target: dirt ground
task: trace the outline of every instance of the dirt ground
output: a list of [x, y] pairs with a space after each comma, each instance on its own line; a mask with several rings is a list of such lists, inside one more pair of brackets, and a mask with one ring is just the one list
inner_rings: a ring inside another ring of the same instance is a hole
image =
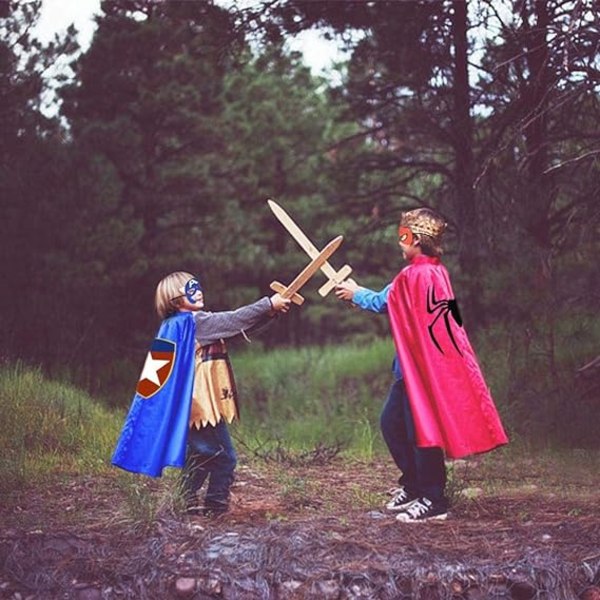
[[182, 516], [172, 500], [174, 484], [140, 477], [136, 485], [123, 485], [124, 475], [116, 472], [99, 477], [66, 477], [7, 494], [0, 508], [0, 598], [24, 599], [173, 598], [291, 599], [310, 598], [438, 599], [530, 598], [600, 600], [600, 495], [596, 477], [562, 479], [562, 487], [549, 480], [553, 468], [523, 465], [513, 476], [499, 465], [485, 469], [474, 462], [456, 466], [449, 487], [454, 503], [447, 522], [402, 525], [384, 510], [385, 492], [394, 483], [392, 466], [384, 460], [357, 462], [335, 457], [320, 461], [316, 455], [302, 465], [242, 460], [238, 469], [230, 514], [214, 519]]

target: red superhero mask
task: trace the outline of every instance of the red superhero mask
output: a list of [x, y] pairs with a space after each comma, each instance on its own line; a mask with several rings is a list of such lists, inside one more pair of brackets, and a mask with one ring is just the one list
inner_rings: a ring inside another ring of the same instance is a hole
[[408, 227], [404, 226], [400, 226], [398, 232], [399, 237], [399, 241], [403, 244], [408, 246], [412, 246], [414, 241], [413, 231]]

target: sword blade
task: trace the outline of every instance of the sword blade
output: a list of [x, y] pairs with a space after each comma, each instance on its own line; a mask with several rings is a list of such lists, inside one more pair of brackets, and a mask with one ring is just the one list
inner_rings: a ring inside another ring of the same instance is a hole
[[317, 255], [298, 275], [289, 285], [283, 295], [285, 297], [289, 297], [301, 289], [305, 284], [325, 263], [332, 254], [336, 251], [343, 241], [343, 236], [338, 236], [328, 243]]
[[[310, 258], [315, 259], [319, 254], [319, 250], [311, 241], [291, 218], [282, 207], [272, 200], [269, 199], [267, 202], [272, 211], [280, 222]], [[335, 279], [337, 274], [334, 268], [327, 261], [320, 267], [324, 274], [330, 279]]]

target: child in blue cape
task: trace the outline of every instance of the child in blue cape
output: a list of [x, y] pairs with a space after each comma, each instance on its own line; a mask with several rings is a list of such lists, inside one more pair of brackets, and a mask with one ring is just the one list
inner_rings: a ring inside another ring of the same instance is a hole
[[[205, 312], [203, 292], [198, 279], [188, 272], [173, 272], [160, 281], [156, 290], [155, 304], [157, 313], [163, 320], [146, 359], [132, 404], [112, 458], [112, 464], [129, 471], [159, 478], [166, 466], [184, 467], [183, 485], [187, 511], [191, 514], [205, 513], [218, 514], [228, 511], [230, 491], [237, 460], [227, 425], [239, 416], [235, 383], [224, 340], [260, 326], [277, 313], [289, 311], [290, 301], [277, 294], [231, 311]], [[203, 508], [196, 495], [207, 479], [208, 484]]]

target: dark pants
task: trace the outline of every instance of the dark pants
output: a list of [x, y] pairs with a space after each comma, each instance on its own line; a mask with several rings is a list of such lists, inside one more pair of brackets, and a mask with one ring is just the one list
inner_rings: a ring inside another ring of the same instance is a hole
[[198, 430], [194, 426], [189, 430], [186, 460], [183, 475], [183, 485], [185, 500], [189, 507], [198, 505], [197, 493], [208, 478], [208, 484], [204, 504], [205, 508], [212, 511], [220, 512], [228, 509], [230, 489], [234, 479], [234, 472], [237, 462], [237, 458], [226, 423], [222, 421], [215, 426], [208, 425]]
[[414, 423], [407, 394], [403, 380], [397, 380], [391, 388], [381, 414], [380, 421], [382, 434], [394, 461], [402, 473], [398, 481], [410, 493], [426, 497], [436, 504], [441, 504], [445, 507], [447, 503], [444, 493], [446, 482], [446, 473], [443, 450], [439, 447], [423, 448], [416, 447]]

